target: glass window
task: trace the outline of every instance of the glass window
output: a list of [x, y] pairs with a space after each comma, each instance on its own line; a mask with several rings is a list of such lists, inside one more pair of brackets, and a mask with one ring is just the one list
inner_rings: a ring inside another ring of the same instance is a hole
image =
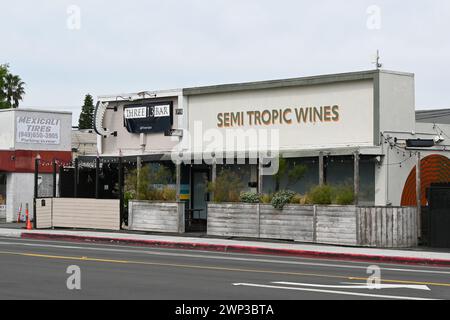
[[279, 167], [284, 167], [278, 176], [267, 176], [263, 177], [263, 189], [264, 193], [270, 194], [274, 193], [278, 190], [290, 190], [301, 194], [305, 194], [314, 186], [319, 185], [319, 164], [317, 158], [293, 158], [291, 159], [286, 159], [280, 160], [286, 164]]

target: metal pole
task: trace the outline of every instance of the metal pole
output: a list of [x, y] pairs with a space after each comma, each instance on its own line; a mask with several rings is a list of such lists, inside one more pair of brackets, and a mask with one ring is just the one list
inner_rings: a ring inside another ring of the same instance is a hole
[[37, 157], [35, 159], [35, 163], [34, 182], [34, 194], [33, 205], [34, 227], [36, 230], [37, 224], [36, 206], [36, 202], [39, 195], [38, 193], [39, 173], [40, 157], [38, 154]]
[[258, 193], [261, 194], [263, 193], [263, 161], [260, 157], [258, 165]]
[[56, 198], [57, 196], [57, 166], [56, 159], [54, 159], [53, 162], [53, 198]]
[[138, 200], [142, 200], [143, 199], [139, 199], [140, 192], [141, 180], [141, 175], [142, 163], [142, 159], [139, 155], [137, 158], [137, 190]]
[[176, 164], [176, 201], [179, 202], [181, 201], [181, 164]]
[[98, 156], [96, 159], [96, 168], [95, 189], [95, 195], [96, 199], [99, 199], [100, 185], [100, 178], [99, 180], [100, 172], [100, 159]]
[[79, 163], [78, 159], [77, 157], [74, 161], [74, 198], [77, 198], [78, 196], [78, 175], [79, 167], [78, 169]]
[[416, 184], [417, 204], [417, 220], [419, 237], [423, 236], [422, 235], [422, 201], [421, 180], [421, 154], [419, 151], [417, 154], [417, 159], [416, 180]]
[[[218, 159], [214, 158], [212, 164], [212, 173], [211, 180], [213, 184], [215, 184], [217, 179], [217, 160]], [[211, 193], [211, 201], [214, 201], [215, 197], [214, 193]]]
[[123, 160], [121, 156], [118, 159], [118, 172], [119, 178], [118, 176], [119, 190], [120, 210], [120, 222], [122, 226], [122, 224], [124, 220], [124, 192], [123, 188], [124, 184], [123, 169]]
[[319, 154], [319, 185], [321, 185], [321, 186], [325, 184], [324, 164], [324, 154], [325, 153], [321, 152]]
[[358, 151], [357, 150], [354, 154], [354, 189], [355, 205], [358, 205], [359, 203], [360, 183], [360, 155]]
[[63, 179], [62, 178], [64, 175], [64, 165], [61, 165], [59, 168], [59, 195], [61, 198], [62, 192], [62, 183]]

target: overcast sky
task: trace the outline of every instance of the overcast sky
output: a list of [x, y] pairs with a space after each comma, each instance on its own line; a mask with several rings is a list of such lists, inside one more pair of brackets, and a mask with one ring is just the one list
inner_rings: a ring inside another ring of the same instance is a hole
[[314, 1], [292, 0], [137, 0], [116, 1], [96, 0], [69, 1], [61, 0], [0, 0], [0, 63], [9, 63], [13, 73], [19, 74], [26, 83], [27, 95], [21, 105], [73, 111], [75, 124], [85, 94], [100, 95], [237, 82], [285, 78], [373, 69], [372, 63], [376, 50], [380, 48], [384, 69], [412, 72], [416, 74], [417, 109], [450, 107], [450, 85], [448, 78], [450, 71], [450, 0], [408, 1], [322, 0]]

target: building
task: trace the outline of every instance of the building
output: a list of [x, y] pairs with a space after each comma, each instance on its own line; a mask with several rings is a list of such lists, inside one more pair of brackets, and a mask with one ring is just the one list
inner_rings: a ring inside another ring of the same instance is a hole
[[[415, 74], [380, 70], [368, 71], [280, 80], [201, 87], [162, 91], [151, 91], [132, 94], [119, 94], [99, 97], [100, 103], [96, 113], [96, 129], [99, 134], [98, 149], [100, 156], [134, 158], [140, 161], [164, 164], [176, 169], [180, 161], [176, 184], [179, 198], [188, 202], [188, 208], [200, 220], [207, 220], [206, 204], [208, 200], [207, 183], [214, 180], [223, 168], [237, 172], [247, 190], [272, 194], [277, 188], [271, 167], [275, 170], [277, 157], [285, 158], [289, 166], [305, 166], [305, 175], [291, 185], [284, 180], [284, 186], [303, 194], [318, 184], [353, 185], [358, 204], [385, 206], [417, 206], [419, 198], [423, 205], [427, 205], [426, 192], [431, 183], [450, 181], [450, 164], [449, 157], [450, 125], [445, 123], [435, 125], [435, 119], [416, 121], [415, 102]], [[417, 195], [416, 166], [420, 160], [422, 167], [421, 193]]]
[[420, 110], [416, 112], [416, 118], [417, 122], [424, 123], [430, 123], [449, 124], [450, 126], [450, 109], [437, 109], [433, 110]]
[[97, 151], [97, 136], [93, 129], [84, 130], [80, 130], [77, 128], [72, 128], [72, 148], [73, 158], [79, 157], [81, 156], [96, 155]]
[[17, 221], [17, 214], [20, 207], [25, 211], [26, 204], [29, 204], [30, 214], [33, 215], [35, 159], [40, 157], [39, 176], [39, 196], [51, 196], [53, 188], [53, 169], [52, 162], [56, 161], [61, 164], [70, 163], [71, 159], [71, 131], [72, 113], [20, 108], [16, 109], [0, 110], [0, 219], [4, 219], [8, 222]]

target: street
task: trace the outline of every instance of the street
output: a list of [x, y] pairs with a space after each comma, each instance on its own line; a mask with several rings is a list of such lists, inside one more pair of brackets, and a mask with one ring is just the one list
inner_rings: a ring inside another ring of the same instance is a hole
[[[139, 247], [46, 241], [41, 241], [0, 238], [0, 299], [131, 299], [170, 300], [288, 300], [331, 299], [335, 300], [364, 299], [411, 300], [434, 299], [450, 299], [450, 268], [444, 268], [383, 264], [378, 265], [382, 281], [377, 288], [368, 285], [367, 278], [378, 268], [367, 269], [373, 264], [317, 259], [307, 259], [257, 255], [231, 254], [197, 251], [143, 248]], [[68, 290], [68, 279], [74, 274], [66, 272], [70, 266], [79, 267], [79, 278], [80, 290]]]

